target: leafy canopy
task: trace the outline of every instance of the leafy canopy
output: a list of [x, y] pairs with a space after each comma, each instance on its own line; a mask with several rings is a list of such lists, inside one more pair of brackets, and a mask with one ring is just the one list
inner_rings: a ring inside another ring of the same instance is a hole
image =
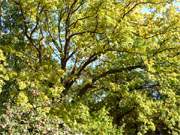
[[0, 133], [7, 134], [73, 134], [77, 133], [88, 134], [126, 134], [135, 134], [142, 135], [171, 134], [175, 135], [180, 133], [179, 87], [180, 81], [179, 66], [180, 68], [179, 55], [180, 50], [179, 39], [180, 36], [179, 31], [179, 12], [174, 1], [170, 0], [98, 0], [7, 0], [1, 0], [0, 5], [0, 100]]

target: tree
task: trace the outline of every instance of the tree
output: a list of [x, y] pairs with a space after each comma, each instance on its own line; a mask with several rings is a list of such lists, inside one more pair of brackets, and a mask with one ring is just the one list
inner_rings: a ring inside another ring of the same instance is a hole
[[[144, 0], [129, 1], [93, 0], [32, 0], [27, 1], [21, 0], [1, 1], [1, 31], [0, 46], [6, 57], [7, 65], [6, 70], [9, 70], [9, 79], [3, 84], [1, 97], [7, 97], [2, 99], [2, 103], [10, 102], [27, 109], [31, 109], [35, 106], [41, 109], [41, 116], [44, 113], [59, 117], [73, 130], [79, 133], [81, 128], [83, 133], [89, 134], [89, 131], [98, 130], [93, 134], [99, 134], [101, 131], [87, 123], [93, 123], [97, 118], [103, 126], [103, 122], [111, 125], [108, 130], [102, 129], [103, 134], [117, 134], [116, 129], [124, 130], [124, 134], [179, 134], [179, 111], [178, 107], [179, 93], [179, 64], [178, 60], [179, 56], [179, 14], [176, 9], [173, 1], [157, 0], [148, 1]], [[102, 116], [108, 121], [101, 121], [96, 112], [102, 112]], [[86, 115], [80, 118], [78, 110], [82, 109]], [[73, 111], [77, 111], [77, 117], [74, 117]], [[79, 125], [74, 125], [75, 120]], [[83, 106], [79, 109], [78, 106]]]

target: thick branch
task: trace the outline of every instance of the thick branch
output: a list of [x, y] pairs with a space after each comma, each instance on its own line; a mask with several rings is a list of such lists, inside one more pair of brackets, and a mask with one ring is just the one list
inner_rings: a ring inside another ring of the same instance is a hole
[[132, 71], [134, 69], [139, 68], [143, 68], [144, 70], [145, 66], [143, 65], [138, 65], [134, 66], [131, 66], [123, 68], [111, 69], [102, 73], [102, 74], [95, 76], [92, 80], [92, 82], [87, 84], [81, 89], [80, 90], [78, 94], [79, 96], [83, 96], [90, 88], [92, 88], [95, 82], [109, 75], [123, 72], [124, 71]]
[[[62, 93], [66, 94], [68, 94], [66, 93], [70, 90], [69, 89], [73, 84], [79, 77], [81, 75], [82, 71], [84, 71], [85, 68], [94, 61], [97, 60], [97, 54], [94, 54], [92, 55], [88, 58], [86, 62], [84, 62], [84, 63], [79, 69], [77, 73], [75, 73], [72, 69], [71, 75], [70, 73], [70, 78], [66, 78], [68, 79], [64, 82], [65, 89], [66, 88], [64, 92]], [[72, 79], [71, 76], [73, 76], [74, 75], [77, 77], [75, 78]]]
[[71, 11], [73, 7], [73, 5], [78, 1], [76, 0], [75, 0], [70, 7], [71, 8], [67, 7], [67, 16], [65, 22], [65, 42], [63, 54], [61, 61], [61, 68], [64, 70], [66, 70], [67, 57], [68, 53], [68, 48], [70, 44], [70, 39], [68, 37], [69, 33], [69, 29], [70, 21]]
[[97, 60], [98, 56], [97, 58], [97, 54], [93, 54], [93, 55], [89, 57], [87, 61], [81, 66], [77, 74], [77, 76], [80, 76], [82, 71], [91, 63], [96, 60]]
[[62, 50], [62, 46], [61, 33], [61, 21], [63, 17], [65, 12], [64, 13], [61, 9], [61, 11], [59, 11], [58, 20], [58, 27], [57, 25], [58, 29], [58, 37], [59, 43], [61, 47], [60, 46], [60, 50]]

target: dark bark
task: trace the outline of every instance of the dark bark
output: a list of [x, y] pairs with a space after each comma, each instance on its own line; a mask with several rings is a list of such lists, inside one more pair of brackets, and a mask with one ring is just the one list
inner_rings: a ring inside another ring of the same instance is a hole
[[91, 83], [86, 84], [85, 86], [81, 88], [78, 94], [80, 97], [82, 96], [87, 92], [88, 92], [89, 89], [92, 88], [95, 82], [109, 75], [119, 73], [125, 71], [130, 71], [137, 68], [141, 68], [145, 69], [145, 66], [143, 65], [138, 65], [134, 66], [131, 66], [123, 68], [115, 69], [111, 69], [102, 73], [103, 74], [98, 75], [93, 78]]

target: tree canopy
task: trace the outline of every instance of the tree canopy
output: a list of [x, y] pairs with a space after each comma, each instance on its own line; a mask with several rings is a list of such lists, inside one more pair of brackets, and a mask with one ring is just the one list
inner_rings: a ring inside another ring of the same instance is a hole
[[179, 94], [180, 86], [180, 39], [180, 24], [179, 20], [180, 16], [176, 1], [170, 0], [1, 0], [0, 5], [0, 133], [5, 134], [57, 134], [68, 135], [72, 134], [132, 135], [176, 135], [180, 134], [180, 98]]

